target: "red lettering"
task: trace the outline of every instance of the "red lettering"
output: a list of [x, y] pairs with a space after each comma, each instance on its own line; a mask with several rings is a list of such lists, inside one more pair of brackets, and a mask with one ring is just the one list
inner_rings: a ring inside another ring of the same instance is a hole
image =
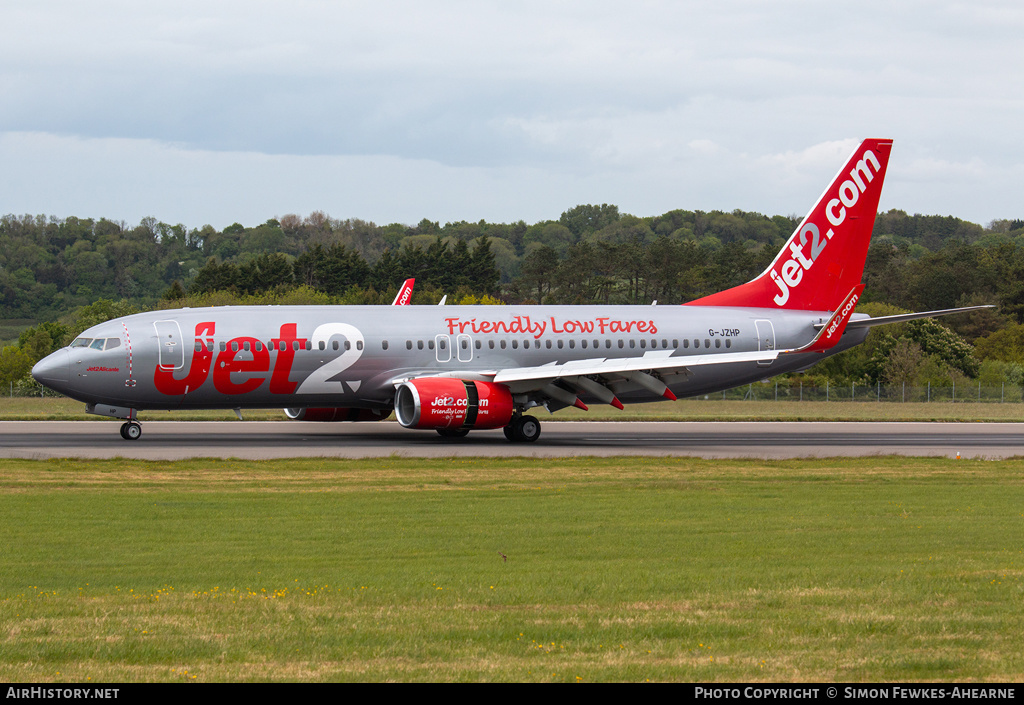
[[272, 343], [277, 350], [275, 362], [269, 386], [270, 392], [274, 394], [292, 394], [298, 384], [289, 380], [295, 353], [294, 342], [299, 341], [304, 348], [306, 339], [297, 337], [297, 323], [288, 323], [281, 326], [279, 338], [272, 339]]
[[[223, 394], [244, 394], [255, 390], [261, 385], [265, 378], [260, 376], [255, 376], [238, 383], [231, 382], [231, 373], [252, 373], [267, 372], [269, 368], [269, 352], [261, 345], [259, 350], [256, 349], [257, 339], [243, 336], [234, 339], [230, 342], [225, 350], [218, 354], [213, 374], [214, 387]], [[244, 343], [249, 343], [252, 360], [236, 359], [239, 354], [245, 352]], [[232, 350], [233, 343], [238, 343], [238, 350]]]

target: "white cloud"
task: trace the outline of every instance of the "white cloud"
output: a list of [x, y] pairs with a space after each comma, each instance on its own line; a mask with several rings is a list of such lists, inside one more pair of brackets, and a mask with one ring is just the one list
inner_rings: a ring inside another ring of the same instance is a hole
[[[897, 139], [891, 174], [895, 195], [927, 204], [918, 160], [975, 165], [973, 170], [941, 169], [953, 193], [938, 202], [962, 217], [983, 221], [1014, 214], [1024, 153], [1018, 136], [1024, 105], [1014, 88], [1024, 83], [1023, 12], [1015, 2], [863, 2], [856, 8], [795, 0], [698, 2], [493, 2], [467, 0], [342, 2], [74, 2], [5, 4], [5, 41], [0, 46], [0, 122], [7, 172], [45, 175], [21, 183], [8, 173], [1, 203], [8, 211], [84, 212], [126, 218], [139, 211], [157, 216], [252, 222], [309, 202], [336, 215], [391, 220], [553, 217], [577, 202], [611, 202], [644, 215], [676, 207], [786, 211], [797, 206], [776, 203], [833, 174], [853, 139], [884, 136]], [[985, 197], [959, 187], [958, 178], [985, 185]], [[69, 174], [86, 170], [91, 180], [77, 183]], [[356, 166], [367, 178], [344, 181]], [[344, 199], [331, 186], [345, 183]]]

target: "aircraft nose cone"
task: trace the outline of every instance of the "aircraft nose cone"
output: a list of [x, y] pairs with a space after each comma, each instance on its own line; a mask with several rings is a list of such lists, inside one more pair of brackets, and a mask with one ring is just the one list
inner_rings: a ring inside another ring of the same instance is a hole
[[40, 360], [32, 369], [32, 376], [40, 383], [55, 389], [66, 387], [70, 377], [70, 356], [68, 350], [61, 349]]

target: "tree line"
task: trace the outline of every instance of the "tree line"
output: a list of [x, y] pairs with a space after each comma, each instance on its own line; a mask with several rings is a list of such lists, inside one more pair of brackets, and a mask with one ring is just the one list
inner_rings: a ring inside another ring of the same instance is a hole
[[[678, 304], [749, 280], [765, 269], [799, 222], [792, 216], [677, 210], [645, 219], [622, 213], [613, 204], [575, 206], [556, 219], [537, 223], [437, 223], [425, 219], [413, 226], [333, 219], [318, 211], [304, 218], [292, 214], [249, 228], [236, 223], [220, 231], [208, 226], [195, 230], [146, 218], [135, 227], [109, 220], [5, 216], [0, 219], [0, 318], [45, 321], [28, 329], [14, 345], [29, 360], [47, 349], [45, 338], [57, 347], [97, 310], [115, 311], [232, 303], [389, 303], [400, 283], [409, 276], [418, 279], [413, 303], [435, 303], [445, 294], [450, 301], [561, 304]], [[951, 217], [912, 215], [894, 210], [879, 214], [867, 260], [861, 310], [878, 313], [935, 309], [984, 303], [997, 304], [995, 311], [875, 331], [867, 344], [812, 370], [838, 382], [892, 382], [899, 378], [979, 377], [999, 366], [1004, 379], [1024, 364], [1024, 221], [996, 220], [986, 227]], [[4, 347], [0, 368], [15, 369], [15, 353]]]

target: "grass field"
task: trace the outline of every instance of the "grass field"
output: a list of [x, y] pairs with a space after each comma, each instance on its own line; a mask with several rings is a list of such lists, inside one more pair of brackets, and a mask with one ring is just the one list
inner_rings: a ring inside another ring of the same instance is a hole
[[267, 462], [5, 461], [0, 470], [0, 679], [7, 681], [318, 681], [323, 680], [668, 681], [1021, 681], [1024, 673], [1024, 460], [994, 462], [896, 458], [775, 462], [584, 458], [564, 460], [312, 460]]
[[[629, 405], [623, 412], [605, 405], [592, 405], [587, 413], [570, 407], [550, 416], [544, 411], [539, 412], [544, 421], [578, 420], [631, 421], [851, 421], [1024, 422], [1024, 403], [933, 402], [807, 401], [758, 401], [685, 399], [680, 401]], [[65, 398], [0, 397], [0, 420], [110, 420], [105, 417], [85, 414], [83, 403]], [[231, 410], [171, 411], [144, 411], [140, 413], [141, 420], [232, 420], [236, 418]], [[242, 411], [245, 420], [285, 420], [282, 409], [260, 409]]]

